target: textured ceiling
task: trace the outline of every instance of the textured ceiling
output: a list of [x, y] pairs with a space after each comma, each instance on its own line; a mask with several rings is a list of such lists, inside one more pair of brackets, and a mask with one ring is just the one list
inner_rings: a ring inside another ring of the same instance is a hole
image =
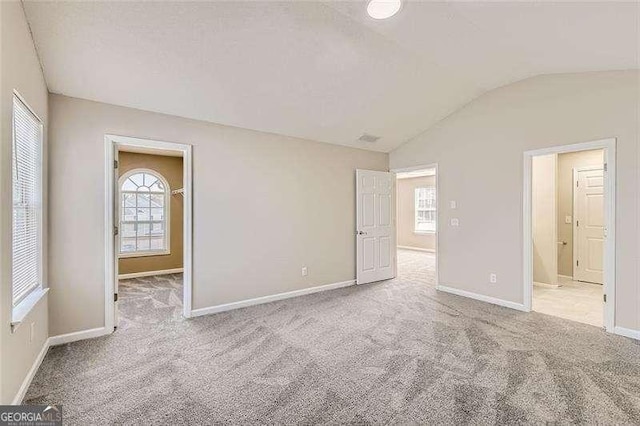
[[[474, 2], [406, 2], [397, 16], [385, 21], [372, 20], [366, 16], [366, 2], [45, 2], [29, 1], [24, 3], [50, 92], [223, 124], [375, 150], [388, 152], [487, 90], [539, 74], [639, 68], [640, 6], [637, 2], [624, 3]], [[364, 132], [382, 137], [375, 144], [356, 141]]]

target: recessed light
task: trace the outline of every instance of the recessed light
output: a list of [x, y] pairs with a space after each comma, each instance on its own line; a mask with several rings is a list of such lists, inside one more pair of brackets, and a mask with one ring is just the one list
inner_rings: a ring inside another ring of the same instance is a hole
[[371, 18], [380, 20], [382, 19], [386, 19], [396, 14], [400, 9], [402, 5], [402, 0], [370, 0], [367, 7], [367, 12]]

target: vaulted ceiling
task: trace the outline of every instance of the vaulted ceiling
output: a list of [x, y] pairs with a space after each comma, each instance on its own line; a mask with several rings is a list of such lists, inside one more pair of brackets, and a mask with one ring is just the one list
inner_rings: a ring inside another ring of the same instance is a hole
[[[640, 7], [639, 3], [461, 2], [405, 2], [399, 14], [385, 21], [375, 21], [366, 15], [366, 2], [269, 2], [96, 2], [50, 2], [26, 1], [24, 5], [50, 92], [240, 127], [380, 151], [389, 151], [488, 90], [539, 74], [640, 68]], [[382, 137], [375, 143], [357, 141], [363, 132]]]

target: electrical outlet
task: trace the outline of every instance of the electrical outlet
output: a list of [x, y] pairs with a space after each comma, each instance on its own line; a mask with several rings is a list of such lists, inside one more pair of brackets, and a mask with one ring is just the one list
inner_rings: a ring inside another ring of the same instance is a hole
[[31, 322], [30, 326], [29, 343], [32, 343], [34, 339], [35, 331], [35, 322]]
[[490, 284], [491, 283], [497, 283], [497, 274], [493, 273], [491, 273], [489, 277]]
[[302, 275], [303, 276], [307, 276], [308, 274], [308, 270], [306, 266], [304, 266], [301, 271]]
[[565, 224], [572, 224], [572, 216], [567, 215], [566, 217], [565, 215]]
[[452, 218], [450, 222], [452, 227], [458, 227], [459, 225], [459, 219], [457, 218]]

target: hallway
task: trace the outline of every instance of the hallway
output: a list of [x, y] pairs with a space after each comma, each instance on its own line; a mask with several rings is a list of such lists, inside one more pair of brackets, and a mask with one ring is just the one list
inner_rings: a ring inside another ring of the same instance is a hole
[[397, 274], [400, 280], [418, 283], [422, 282], [429, 287], [435, 288], [435, 253], [397, 248], [397, 263], [398, 267]]

